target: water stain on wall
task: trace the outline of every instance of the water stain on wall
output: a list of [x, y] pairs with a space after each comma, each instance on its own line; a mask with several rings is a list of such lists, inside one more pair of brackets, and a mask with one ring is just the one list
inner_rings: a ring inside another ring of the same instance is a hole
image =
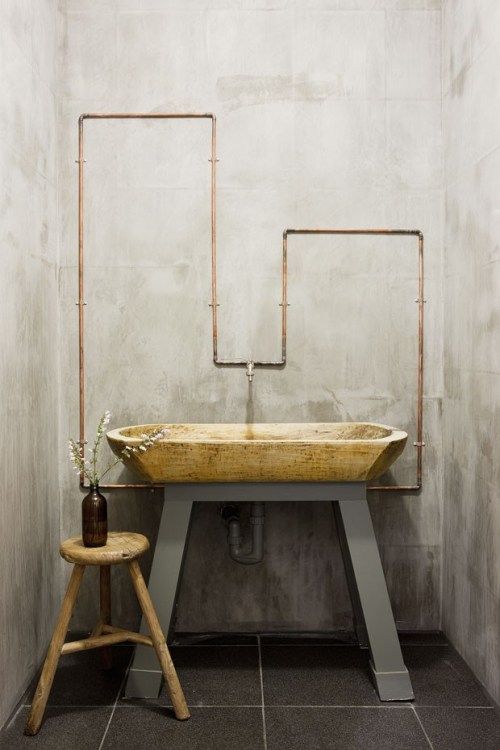
[[217, 92], [220, 99], [229, 110], [268, 102], [301, 100], [306, 101], [322, 101], [331, 96], [345, 96], [347, 92], [343, 84], [343, 76], [339, 74], [328, 81], [322, 81], [310, 80], [307, 75], [289, 76], [260, 76], [238, 75], [219, 78], [217, 82]]

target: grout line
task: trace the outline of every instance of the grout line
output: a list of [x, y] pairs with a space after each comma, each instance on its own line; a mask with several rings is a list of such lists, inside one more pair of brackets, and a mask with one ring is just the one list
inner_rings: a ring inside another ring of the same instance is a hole
[[[190, 710], [207, 709], [217, 709], [221, 708], [228, 709], [252, 709], [259, 710], [262, 708], [260, 704], [246, 704], [242, 705], [234, 704], [207, 704], [197, 705], [190, 702], [189, 707]], [[172, 705], [170, 703], [166, 704], [158, 703], [150, 703], [148, 699], [134, 699], [139, 702], [132, 703], [122, 702], [116, 706], [117, 710], [124, 709], [147, 707], [164, 707], [172, 709]]]
[[379, 705], [371, 704], [315, 704], [311, 705], [303, 704], [267, 704], [267, 708], [318, 708], [322, 709], [333, 708], [348, 708], [381, 709], [390, 710], [424, 708], [439, 709], [445, 711], [451, 709], [464, 709], [491, 710], [496, 711], [495, 706], [475, 706], [453, 705], [443, 705], [419, 704], [415, 707], [411, 702], [394, 701]]
[[258, 644], [221, 644], [199, 643], [186, 643], [176, 644], [174, 643], [169, 645], [169, 648], [201, 648], [199, 647], [208, 648], [258, 648]]
[[[357, 643], [347, 644], [328, 644], [324, 643], [312, 644], [309, 643], [305, 644], [289, 644], [266, 642], [262, 644], [264, 649], [269, 647], [276, 648], [282, 647], [291, 648], [331, 648], [332, 650], [354, 648], [362, 652], [367, 652], [369, 647], [361, 646]], [[428, 644], [406, 644], [402, 643], [400, 645], [403, 652], [407, 649], [412, 648], [428, 648]], [[432, 644], [433, 647], [436, 646], [443, 649], [447, 647], [447, 644]]]
[[356, 705], [342, 704], [337, 705], [329, 704], [320, 705], [318, 704], [314, 705], [274, 704], [268, 704], [267, 708], [292, 709], [346, 709], [344, 708], [353, 709], [366, 709], [389, 710], [401, 710], [410, 708], [412, 707], [406, 704], [382, 705], [364, 705], [354, 704]]
[[[267, 646], [299, 647], [320, 646], [324, 647], [341, 648], [353, 647], [360, 648], [359, 643], [355, 642], [343, 643], [316, 643], [312, 642], [298, 643], [274, 643], [271, 641], [267, 641], [263, 644], [265, 648]], [[451, 645], [447, 643], [422, 643], [400, 642], [400, 646], [403, 648], [416, 646], [421, 647], [437, 646], [442, 647], [448, 647]], [[360, 650], [368, 650], [363, 648]]]
[[[340, 642], [333, 641], [331, 642], [316, 642], [313, 640], [305, 640], [304, 642], [296, 643], [274, 642], [272, 638], [265, 636], [266, 641], [261, 645], [268, 646], [301, 647], [316, 646], [340, 648], [355, 647], [359, 647], [358, 641]], [[247, 643], [243, 644], [229, 644], [193, 643], [174, 643], [169, 645], [170, 648], [259, 648], [259, 643], [251, 644]], [[441, 642], [410, 642], [400, 641], [401, 647], [432, 647], [436, 646], [441, 647], [450, 647], [451, 643]], [[142, 670], [145, 671], [155, 671], [153, 670]]]
[[12, 726], [15, 720], [18, 716], [22, 709], [26, 707], [26, 706], [30, 707], [30, 704], [26, 704], [20, 703], [19, 705], [13, 714], [8, 721], [4, 726], [0, 728], [0, 733], [6, 730]]
[[263, 750], [267, 750], [267, 744], [266, 721], [265, 712], [264, 697], [263, 676], [262, 661], [261, 638], [260, 636], [257, 637], [258, 649], [259, 675], [260, 679], [261, 698], [262, 704], [262, 713], [263, 735]]
[[430, 750], [434, 750], [434, 747], [428, 735], [418, 714], [415, 708], [416, 707], [412, 705], [411, 707], [414, 714], [426, 739], [429, 746]]
[[491, 710], [495, 710], [495, 705], [475, 705], [467, 706], [469, 705], [446, 704], [442, 705], [430, 704], [418, 704], [413, 708], [422, 708], [443, 709], [443, 710], [460, 708], [461, 709]]
[[[309, 705], [275, 704], [268, 704], [266, 707], [276, 709], [327, 709], [350, 708], [398, 710], [412, 708], [412, 705], [399, 703], [390, 705]], [[259, 704], [247, 704], [243, 705], [231, 704], [208, 704], [198, 705], [190, 703], [190, 709], [212, 709], [216, 708], [239, 709], [260, 709], [263, 707]], [[119, 710], [122, 708], [134, 708], [151, 705], [155, 706], [158, 704], [149, 704], [145, 698], [144, 703], [127, 704], [121, 703], [115, 707]], [[173, 708], [169, 703], [168, 707]]]
[[[64, 709], [98, 709], [113, 708], [114, 704], [53, 704], [47, 703], [47, 709], [51, 708]], [[31, 704], [23, 704], [23, 707], [27, 708], [31, 707]]]
[[130, 669], [134, 655], [132, 654], [128, 663], [127, 669], [125, 670], [123, 678], [121, 681], [111, 713], [103, 734], [101, 741], [99, 745], [98, 750], [102, 750], [106, 737], [118, 703], [121, 693], [125, 685]]
[[[312, 705], [302, 704], [267, 704], [271, 708], [311, 708], [349, 708], [382, 709], [390, 710], [408, 708], [415, 708], [411, 703], [399, 702], [391, 702], [383, 705], [367, 704], [316, 704]], [[125, 702], [119, 704], [48, 704], [46, 708], [77, 709], [132, 708], [150, 705], [154, 706], [159, 705], [148, 698], [143, 699], [125, 699]], [[426, 708], [447, 710], [454, 709], [496, 710], [495, 706], [478, 706], [450, 705], [418, 704], [417, 708]], [[261, 704], [211, 704], [195, 705], [191, 704], [191, 708], [199, 709], [222, 708], [261, 708]], [[31, 707], [31, 704], [21, 704], [15, 715], [16, 717], [21, 709]], [[11, 718], [8, 727], [13, 722]]]

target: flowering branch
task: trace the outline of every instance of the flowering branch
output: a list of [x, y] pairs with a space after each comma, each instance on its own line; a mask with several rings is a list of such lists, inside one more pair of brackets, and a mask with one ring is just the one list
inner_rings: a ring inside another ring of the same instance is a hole
[[141, 442], [136, 446], [126, 445], [122, 451], [120, 456], [109, 464], [104, 471], [100, 472], [98, 466], [101, 444], [111, 417], [110, 411], [105, 411], [99, 421], [93, 446], [90, 450], [90, 460], [85, 457], [83, 446], [73, 439], [69, 439], [69, 457], [75, 471], [86, 478], [91, 485], [97, 486], [102, 478], [115, 466], [127, 459], [133, 454], [140, 452], [145, 452], [168, 434], [169, 428], [159, 428], [151, 433], [144, 433], [140, 435]]
[[83, 446], [71, 439], [69, 441], [69, 456], [70, 460], [73, 464], [74, 470], [79, 474], [83, 474], [92, 484], [92, 477], [90, 471], [90, 462], [84, 458]]
[[98, 485], [99, 477], [97, 471], [97, 463], [100, 445], [103, 437], [105, 433], [105, 429], [109, 423], [111, 416], [110, 411], [105, 411], [98, 424], [96, 436], [94, 444], [91, 450], [92, 456], [93, 479], [92, 484]]

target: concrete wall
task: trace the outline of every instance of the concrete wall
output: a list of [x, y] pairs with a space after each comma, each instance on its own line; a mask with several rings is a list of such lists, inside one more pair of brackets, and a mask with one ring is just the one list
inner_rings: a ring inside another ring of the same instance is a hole
[[445, 324], [444, 468], [445, 474], [443, 620], [446, 632], [496, 700], [500, 702], [500, 462], [497, 442], [500, 431], [500, 327], [499, 320], [500, 276], [499, 232], [500, 158], [500, 7], [497, 1], [465, 1], [445, 3], [443, 73], [446, 157]]
[[[427, 337], [425, 489], [419, 497], [373, 496], [372, 507], [397, 618], [402, 628], [437, 628], [440, 623], [441, 487], [441, 316], [442, 172], [439, 2], [422, 0], [408, 2], [343, 0], [317, 3], [125, 0], [66, 0], [61, 48], [60, 187], [61, 205], [61, 305], [63, 321], [61, 441], [77, 433], [76, 240], [77, 116], [88, 111], [214, 111], [219, 123], [219, 249], [221, 357], [279, 357], [279, 277], [282, 230], [288, 226], [384, 226], [422, 228], [427, 239]], [[214, 369], [211, 361], [210, 300], [209, 132], [206, 124], [88, 122], [86, 128], [87, 419], [90, 426], [105, 408], [112, 410], [115, 425], [148, 421], [287, 421], [373, 419], [409, 428], [409, 447], [390, 479], [407, 482], [414, 478], [416, 323], [416, 246], [409, 240], [291, 240], [289, 364], [284, 371], [258, 371], [250, 393], [243, 371]], [[180, 599], [178, 629], [326, 629], [350, 625], [350, 611], [329, 507], [306, 508], [287, 505], [268, 508], [266, 564], [246, 570], [229, 561], [215, 507], [198, 508]], [[110, 501], [112, 525], [142, 530], [154, 537], [162, 500], [157, 496], [114, 493]], [[79, 494], [69, 468], [62, 466], [62, 525], [65, 535], [79, 530]], [[137, 613], [128, 586], [122, 582], [119, 615], [134, 621]], [[74, 624], [89, 624], [95, 611], [95, 597], [86, 595]]]
[[2, 78], [2, 95], [0, 99], [0, 239], [1, 257], [0, 288], [0, 389], [2, 408], [0, 439], [0, 670], [0, 726], [4, 722], [35, 672], [47, 645], [59, 599], [58, 543], [59, 539], [58, 440], [58, 295], [57, 272], [56, 148], [55, 46], [56, 8], [52, 0], [33, 0], [21, 3], [9, 0], [0, 5], [0, 67]]
[[[63, 0], [56, 81], [56, 6], [51, 2], [3, 3], [0, 52], [4, 84], [0, 112], [2, 239], [0, 385], [6, 406], [0, 440], [1, 463], [0, 546], [0, 667], [7, 689], [0, 694], [0, 725], [33, 674], [48, 640], [59, 595], [58, 538], [79, 531], [79, 494], [64, 458], [66, 437], [77, 434], [76, 253], [76, 124], [79, 113], [92, 110], [215, 111], [219, 120], [219, 252], [221, 355], [261, 358], [278, 356], [280, 235], [285, 226], [403, 226], [423, 229], [426, 239], [427, 312], [424, 491], [419, 497], [372, 496], [372, 510], [399, 627], [435, 628], [440, 626], [441, 554], [444, 560], [442, 621], [447, 633], [495, 698], [500, 700], [498, 458], [493, 439], [498, 432], [498, 260], [499, 116], [498, 3], [494, 0], [445, 2], [443, 12], [443, 65], [440, 77], [441, 12], [439, 0], [253, 1]], [[414, 441], [415, 253], [411, 241], [291, 240], [289, 365], [283, 372], [257, 372], [251, 391], [241, 371], [216, 370], [211, 363], [209, 300], [209, 143], [206, 125], [88, 123], [86, 138], [87, 419], [90, 426], [105, 407], [113, 411], [115, 424], [154, 421], [375, 419], [407, 428]], [[180, 600], [178, 626], [180, 630], [237, 629], [326, 629], [350, 626], [350, 611], [329, 507], [282, 504], [268, 508], [266, 564], [248, 570], [228, 561], [223, 530], [212, 505], [197, 508]], [[142, 530], [154, 539], [162, 502], [157, 494], [115, 493], [110, 499], [111, 527]], [[115, 616], [130, 624], [138, 619], [129, 584], [116, 572]], [[92, 624], [96, 603], [90, 573], [73, 628]], [[414, 456], [410, 446], [389, 479], [413, 481]], [[444, 545], [441, 549], [442, 466], [444, 470]], [[58, 287], [58, 238], [62, 247]], [[442, 335], [442, 290], [446, 317]], [[441, 270], [445, 226], [444, 279]]]

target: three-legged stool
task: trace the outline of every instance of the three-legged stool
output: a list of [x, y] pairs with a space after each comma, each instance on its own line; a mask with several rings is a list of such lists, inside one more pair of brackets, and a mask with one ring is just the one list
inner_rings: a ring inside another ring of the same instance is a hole
[[[25, 730], [26, 735], [35, 735], [40, 728], [60, 655], [95, 648], [99, 648], [126, 641], [154, 648], [166, 683], [176, 718], [180, 720], [187, 720], [190, 716], [183, 692], [167, 647], [164, 635], [137, 560], [150, 547], [147, 538], [141, 534], [122, 532], [110, 532], [105, 546], [92, 548], [84, 546], [81, 537], [70, 538], [61, 544], [60, 555], [74, 566], [36, 690]], [[110, 619], [110, 565], [127, 563], [135, 591], [150, 632], [150, 636], [111, 626]], [[65, 638], [86, 565], [100, 565], [100, 619], [89, 637], [81, 640], [64, 643]], [[110, 653], [107, 648], [103, 655], [104, 666], [110, 666]]]

